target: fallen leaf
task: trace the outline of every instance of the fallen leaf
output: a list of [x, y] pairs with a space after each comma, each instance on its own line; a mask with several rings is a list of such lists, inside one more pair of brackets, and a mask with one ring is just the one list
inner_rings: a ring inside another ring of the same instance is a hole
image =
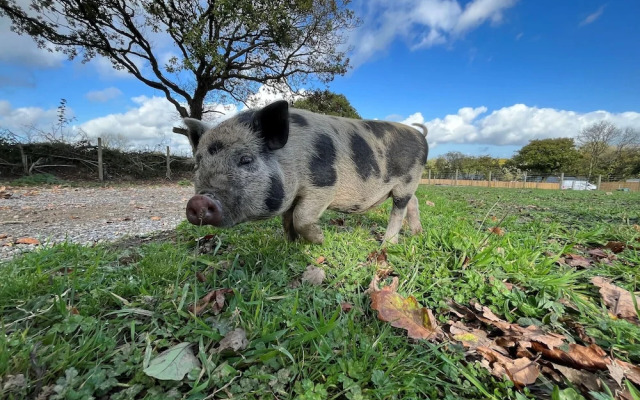
[[494, 376], [502, 378], [506, 375], [518, 387], [522, 387], [535, 382], [540, 374], [539, 366], [536, 362], [526, 358], [518, 358], [514, 360], [507, 357], [490, 348], [480, 346], [477, 349], [478, 353], [482, 355], [488, 362], [488, 366], [484, 364]]
[[553, 363], [551, 363], [552, 367], [559, 372], [570, 382], [579, 387], [582, 386], [588, 391], [600, 391], [601, 387], [600, 382], [597, 375], [588, 371], [580, 370]]
[[[494, 340], [487, 337], [487, 332], [485, 331], [468, 326], [459, 321], [455, 321], [450, 324], [449, 331], [453, 339], [460, 342], [464, 347], [470, 350], [474, 350], [481, 346], [488, 347], [493, 347], [495, 344]], [[494, 350], [502, 352], [499, 347]], [[503, 354], [508, 355], [505, 350]]]
[[158, 221], [162, 219], [161, 218], [160, 216], [153, 216], [149, 218], [154, 221]]
[[498, 236], [503, 236], [504, 234], [504, 233], [503, 229], [498, 226], [489, 228], [488, 229], [489, 232]]
[[[594, 285], [600, 288], [599, 292], [612, 315], [634, 322], [638, 322], [638, 315], [634, 306], [632, 295], [630, 292], [611, 283], [607, 280], [601, 277], [593, 277], [591, 281]], [[640, 305], [640, 296], [635, 296], [636, 300], [636, 303]]]
[[322, 264], [325, 263], [326, 260], [324, 256], [320, 256], [316, 259], [316, 263], [318, 264]]
[[352, 308], [353, 310], [353, 305], [349, 303], [345, 302], [342, 302], [341, 304], [341, 308], [343, 312], [349, 312]]
[[591, 261], [585, 257], [577, 254], [569, 254], [565, 256], [565, 260], [566, 264], [572, 267], [585, 268], [589, 268], [591, 265]]
[[393, 272], [393, 268], [378, 268], [376, 271], [376, 276], [377, 274], [378, 278], [383, 279], [392, 274]]
[[569, 350], [567, 352], [559, 348], [551, 349], [537, 342], [532, 342], [532, 348], [537, 352], [542, 353], [543, 357], [549, 360], [573, 367], [591, 371], [604, 370], [611, 361], [603, 350], [599, 346], [592, 344], [587, 347], [577, 344], [568, 344]]
[[317, 286], [322, 284], [324, 280], [326, 275], [324, 269], [309, 265], [303, 274], [301, 278], [301, 282], [307, 282], [313, 285]]
[[618, 241], [609, 241], [604, 247], [610, 250], [614, 253], [617, 254], [623, 251], [626, 247], [627, 246], [623, 243]]
[[431, 201], [427, 201], [429, 200], [425, 201], [425, 203], [426, 205], [431, 207], [435, 207], [435, 203]]
[[168, 349], [154, 358], [150, 360], [148, 367], [143, 370], [144, 373], [159, 380], [168, 380], [179, 381], [183, 379], [185, 375], [193, 369], [199, 367], [200, 363], [191, 350], [191, 343], [181, 343]]
[[219, 314], [222, 310], [224, 306], [225, 302], [225, 295], [229, 293], [233, 293], [233, 289], [218, 289], [210, 292], [204, 296], [194, 305], [193, 304], [189, 306], [188, 310], [193, 313], [197, 315], [201, 315], [209, 306], [215, 315]]
[[29, 237], [24, 237], [22, 238], [18, 238], [15, 243], [18, 244], [25, 244], [38, 245], [41, 243], [37, 239]]
[[206, 277], [202, 272], [198, 271], [197, 273], [196, 271], [196, 277], [199, 282], [206, 282]]
[[4, 233], [3, 233], [1, 234], [0, 235], [0, 239], [4, 239], [8, 237], [8, 234]]
[[368, 255], [367, 257], [367, 261], [372, 264], [374, 263], [379, 265], [380, 266], [385, 267], [388, 265], [387, 258], [387, 248], [383, 248], [378, 251], [379, 250], [375, 250]]
[[625, 375], [625, 373], [624, 369], [622, 365], [617, 362], [619, 361], [614, 359], [611, 363], [607, 365], [607, 368], [612, 379], [617, 383], [619, 387], [622, 387], [622, 381]]
[[343, 226], [345, 225], [345, 221], [344, 218], [334, 218], [329, 220], [329, 224], [337, 226]]
[[610, 256], [601, 249], [592, 249], [587, 252], [587, 253], [591, 256], [597, 259], [606, 259]]
[[238, 352], [238, 351], [243, 350], [248, 346], [249, 342], [246, 337], [246, 332], [240, 328], [235, 329], [235, 330], [228, 332], [225, 336], [219, 343], [219, 347], [217, 348], [217, 352], [220, 353], [224, 351]]
[[617, 364], [621, 366], [623, 370], [625, 377], [632, 382], [640, 386], [640, 366], [634, 365], [620, 360], [616, 360]]
[[430, 310], [425, 307], [421, 307], [414, 296], [410, 296], [406, 299], [397, 293], [398, 282], [398, 278], [394, 277], [391, 285], [379, 289], [379, 278], [375, 275], [370, 286], [371, 290], [370, 294], [372, 302], [371, 307], [378, 312], [378, 318], [383, 321], [388, 322], [395, 327], [407, 330], [409, 337], [415, 339], [424, 339], [433, 340], [441, 337], [442, 333], [436, 322], [435, 318]]

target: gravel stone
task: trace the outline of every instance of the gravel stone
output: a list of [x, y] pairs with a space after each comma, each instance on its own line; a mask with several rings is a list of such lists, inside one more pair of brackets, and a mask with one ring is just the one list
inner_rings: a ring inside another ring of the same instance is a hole
[[[33, 188], [4, 188], [5, 197], [10, 194], [9, 198], [0, 198], [0, 260], [6, 260], [24, 252], [67, 241], [87, 245], [108, 242], [127, 236], [143, 236], [164, 231], [173, 230], [185, 217], [185, 207], [188, 200], [193, 194], [193, 187], [170, 185], [81, 188], [59, 187]], [[19, 238], [33, 238], [39, 240], [40, 244], [16, 244]]]

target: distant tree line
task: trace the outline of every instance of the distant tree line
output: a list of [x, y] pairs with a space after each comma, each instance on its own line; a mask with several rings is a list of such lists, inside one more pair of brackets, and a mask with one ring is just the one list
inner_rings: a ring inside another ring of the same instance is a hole
[[598, 175], [626, 178], [640, 176], [640, 131], [629, 127], [623, 129], [607, 121], [601, 121], [584, 128], [576, 138], [534, 139], [523, 147], [510, 159], [500, 159], [487, 156], [468, 156], [456, 151], [450, 152], [428, 161], [427, 169], [431, 170], [434, 177], [440, 175], [450, 175], [458, 171], [460, 179], [486, 179], [490, 171], [494, 174], [509, 175], [515, 178], [519, 178], [526, 173], [530, 176], [559, 174], [584, 176], [590, 179]]

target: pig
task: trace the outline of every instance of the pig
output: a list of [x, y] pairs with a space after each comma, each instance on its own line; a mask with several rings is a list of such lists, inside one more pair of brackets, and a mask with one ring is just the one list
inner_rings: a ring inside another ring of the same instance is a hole
[[428, 154], [427, 126], [418, 124], [422, 132], [404, 124], [374, 120], [360, 120], [324, 115], [290, 107], [286, 101], [276, 101], [260, 109], [244, 111], [212, 128], [197, 119], [184, 118], [195, 161], [195, 195], [187, 202], [186, 215], [189, 222], [196, 225], [210, 225], [226, 228], [245, 222], [281, 216], [286, 237], [292, 241], [300, 237], [314, 244], [323, 243], [324, 235], [318, 223], [321, 215], [328, 209], [349, 213], [363, 213], [376, 207], [391, 196], [393, 203], [384, 241], [396, 244], [405, 216], [412, 234], [420, 233], [422, 228], [419, 216], [418, 200], [415, 195]]

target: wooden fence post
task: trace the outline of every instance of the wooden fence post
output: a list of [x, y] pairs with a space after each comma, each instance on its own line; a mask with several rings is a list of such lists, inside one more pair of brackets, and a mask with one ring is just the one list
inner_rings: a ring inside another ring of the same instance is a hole
[[458, 169], [456, 169], [455, 174], [455, 186], [458, 186]]
[[428, 185], [431, 185], [431, 169], [429, 169], [428, 172]]
[[526, 188], [527, 178], [527, 174], [528, 173], [524, 172], [524, 177], [523, 188]]
[[170, 147], [168, 146], [166, 146], [166, 177], [169, 181], [171, 178], [170, 159]]
[[559, 188], [561, 190], [563, 185], [564, 179], [564, 172], [562, 172], [561, 175], [560, 179]]
[[598, 175], [597, 186], [596, 190], [600, 190], [602, 178], [602, 175]]
[[102, 138], [98, 137], [98, 170], [99, 180], [102, 181], [104, 180], [103, 171], [103, 164], [102, 143]]
[[491, 187], [492, 173], [493, 172], [489, 171], [488, 178], [488, 187]]
[[23, 165], [24, 173], [28, 175], [29, 175], [29, 171], [28, 160], [26, 155], [24, 152], [23, 146], [20, 144], [18, 145], [20, 150], [22, 163]]

